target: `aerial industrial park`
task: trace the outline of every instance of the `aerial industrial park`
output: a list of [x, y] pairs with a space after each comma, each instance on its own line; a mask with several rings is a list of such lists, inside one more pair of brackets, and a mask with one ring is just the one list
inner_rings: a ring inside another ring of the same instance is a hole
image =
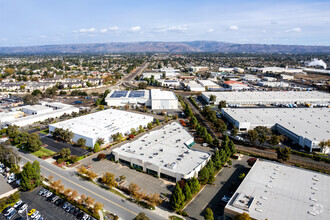
[[329, 13], [330, 7], [328, 1], [278, 1], [270, 3], [266, 1], [212, 1], [122, 2], [99, 0], [95, 2], [58, 1], [53, 2], [35, 1], [5, 1], [0, 3], [0, 121], [0, 220], [251, 220], [315, 219], [328, 220], [330, 215], [330, 71]]

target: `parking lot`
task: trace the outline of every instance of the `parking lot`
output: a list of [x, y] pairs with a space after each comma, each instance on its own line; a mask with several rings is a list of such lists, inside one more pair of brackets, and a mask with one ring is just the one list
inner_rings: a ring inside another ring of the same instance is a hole
[[[60, 206], [55, 205], [52, 201], [47, 201], [47, 198], [43, 196], [38, 195], [38, 193], [42, 188], [43, 187], [39, 187], [34, 190], [30, 192], [21, 192], [21, 200], [28, 205], [28, 208], [22, 213], [21, 214], [17, 213], [12, 219], [15, 219], [21, 216], [27, 219], [26, 216], [28, 212], [32, 209], [36, 209], [41, 215], [44, 219], [45, 220], [61, 219], [62, 220], [70, 220], [77, 219], [77, 217], [67, 212], [63, 209], [62, 210], [62, 205]], [[6, 219], [3, 214], [0, 216], [0, 220], [5, 219]], [[28, 219], [31, 219], [30, 215]]]
[[121, 185], [128, 187], [130, 183], [134, 183], [141, 187], [141, 191], [144, 191], [148, 193], [157, 193], [170, 194], [174, 184], [154, 177], [145, 173], [139, 172], [124, 165], [107, 160], [99, 160], [94, 157], [94, 161], [88, 160], [84, 160], [80, 162], [87, 166], [91, 166], [91, 170], [97, 174], [101, 176], [107, 172], [114, 174], [116, 178], [122, 175], [126, 176], [125, 182]]
[[204, 213], [206, 208], [208, 207], [212, 209], [214, 215], [214, 219], [222, 219], [224, 211], [224, 206], [227, 204], [221, 200], [225, 196], [230, 197], [236, 190], [240, 183], [239, 176], [242, 173], [247, 173], [250, 167], [248, 166], [247, 161], [251, 157], [244, 155], [241, 160], [236, 160], [232, 159], [232, 166], [224, 167], [222, 171], [218, 174], [213, 183], [213, 185], [207, 185], [185, 209], [186, 212], [190, 215], [189, 219], [200, 220], [204, 220]]
[[78, 146], [73, 146], [72, 144], [56, 140], [51, 137], [41, 133], [38, 133], [43, 144], [48, 146], [44, 147], [55, 152], [61, 152], [59, 151], [63, 148], [70, 148], [72, 156], [73, 155], [82, 156], [88, 154], [89, 152], [85, 149]]

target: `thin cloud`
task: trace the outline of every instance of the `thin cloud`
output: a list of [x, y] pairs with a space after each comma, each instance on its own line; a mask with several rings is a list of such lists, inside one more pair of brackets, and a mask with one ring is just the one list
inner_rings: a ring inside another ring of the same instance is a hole
[[183, 25], [173, 26], [169, 26], [166, 25], [156, 28], [156, 30], [154, 31], [159, 32], [184, 32], [189, 29], [188, 25]]
[[107, 29], [110, 31], [118, 31], [119, 29], [119, 27], [115, 26], [113, 26]]
[[100, 31], [101, 33], [105, 33], [109, 30], [106, 28], [102, 29]]
[[231, 25], [233, 26], [230, 26], [226, 29], [229, 30], [235, 31], [239, 30], [239, 27], [235, 25]]
[[296, 32], [300, 32], [303, 30], [301, 28], [297, 27], [290, 29], [284, 31], [288, 33]]
[[215, 30], [212, 28], [211, 28], [206, 32], [211, 33]]
[[75, 33], [91, 33], [96, 32], [96, 29], [93, 27], [89, 28], [83, 28], [76, 31], [72, 31]]
[[130, 31], [134, 32], [138, 32], [141, 31], [141, 27], [139, 26], [133, 26], [135, 27], [131, 27], [130, 30]]

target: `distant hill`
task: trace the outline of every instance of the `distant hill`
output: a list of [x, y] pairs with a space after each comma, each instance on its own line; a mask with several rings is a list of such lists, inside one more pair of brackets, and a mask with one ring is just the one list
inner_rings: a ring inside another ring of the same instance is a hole
[[291, 45], [277, 45], [255, 44], [239, 44], [214, 41], [193, 41], [189, 42], [121, 42], [105, 43], [83, 44], [44, 45], [40, 46], [14, 47], [0, 47], [0, 54], [44, 54], [57, 53], [61, 54], [80, 53], [110, 53], [133, 52], [173, 52], [177, 53], [192, 52], [210, 52], [233, 53], [330, 53], [330, 46], [313, 46]]

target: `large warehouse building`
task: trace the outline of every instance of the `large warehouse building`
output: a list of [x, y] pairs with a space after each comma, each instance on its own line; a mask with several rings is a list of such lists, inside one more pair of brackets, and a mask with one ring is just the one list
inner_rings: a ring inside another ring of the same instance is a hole
[[320, 141], [329, 139], [330, 135], [330, 128], [329, 124], [330, 116], [330, 109], [326, 108], [247, 108], [241, 109], [227, 108], [223, 108], [222, 111], [223, 116], [230, 122], [236, 126], [241, 131], [246, 131], [254, 128], [258, 126], [265, 126], [269, 128], [273, 128], [282, 134], [288, 137], [296, 143], [303, 147], [307, 147], [311, 150], [320, 148], [318, 145]]
[[112, 90], [107, 96], [105, 100], [108, 106], [124, 106], [127, 104], [138, 104], [145, 105], [149, 107], [154, 110], [167, 109], [178, 109], [178, 100], [174, 92], [168, 91], [162, 91], [159, 89], [152, 89], [151, 90], [147, 90], [125, 91], [118, 91]]
[[44, 102], [39, 105], [30, 105], [19, 107], [14, 108], [11, 112], [5, 112], [0, 115], [0, 120], [1, 124], [6, 125], [10, 125], [25, 126], [30, 125], [37, 122], [41, 122], [49, 118], [54, 118], [59, 117], [65, 114], [70, 114], [74, 112], [79, 112], [79, 108], [77, 108], [71, 105], [56, 102], [52, 103], [48, 102]]
[[330, 103], [330, 94], [322, 92], [314, 91], [285, 91], [281, 92], [277, 91], [269, 91], [265, 92], [261, 91], [254, 92], [202, 92], [202, 97], [208, 104], [211, 95], [214, 95], [216, 98], [215, 104], [219, 104], [220, 101], [225, 101], [229, 104], [250, 105], [254, 105], [263, 104], [265, 105], [279, 103], [290, 103], [294, 104], [307, 103]]
[[57, 128], [67, 129], [73, 132], [74, 134], [72, 141], [77, 142], [81, 138], [86, 139], [86, 146], [93, 148], [98, 138], [103, 138], [106, 143], [112, 142], [112, 135], [119, 133], [124, 135], [130, 133], [132, 128], [137, 129], [141, 126], [146, 127], [148, 123], [153, 121], [153, 117], [114, 109], [108, 109], [110, 110], [105, 110], [75, 118], [49, 125], [49, 130], [50, 134]]
[[224, 219], [229, 220], [234, 220], [236, 216], [245, 212], [253, 219], [269, 219], [273, 220], [294, 219], [310, 219], [325, 220], [329, 219], [330, 213], [330, 189], [329, 184], [330, 180], [330, 176], [325, 174], [286, 165], [280, 163], [263, 160], [257, 160], [224, 209]]
[[189, 149], [194, 143], [194, 139], [179, 123], [174, 122], [158, 130], [153, 131], [143, 136], [137, 140], [122, 146], [113, 150], [115, 160], [127, 165], [132, 166], [145, 172], [175, 182], [184, 179], [188, 179], [192, 177], [197, 177], [198, 173], [206, 164], [210, 158], [211, 155], [208, 153]]

